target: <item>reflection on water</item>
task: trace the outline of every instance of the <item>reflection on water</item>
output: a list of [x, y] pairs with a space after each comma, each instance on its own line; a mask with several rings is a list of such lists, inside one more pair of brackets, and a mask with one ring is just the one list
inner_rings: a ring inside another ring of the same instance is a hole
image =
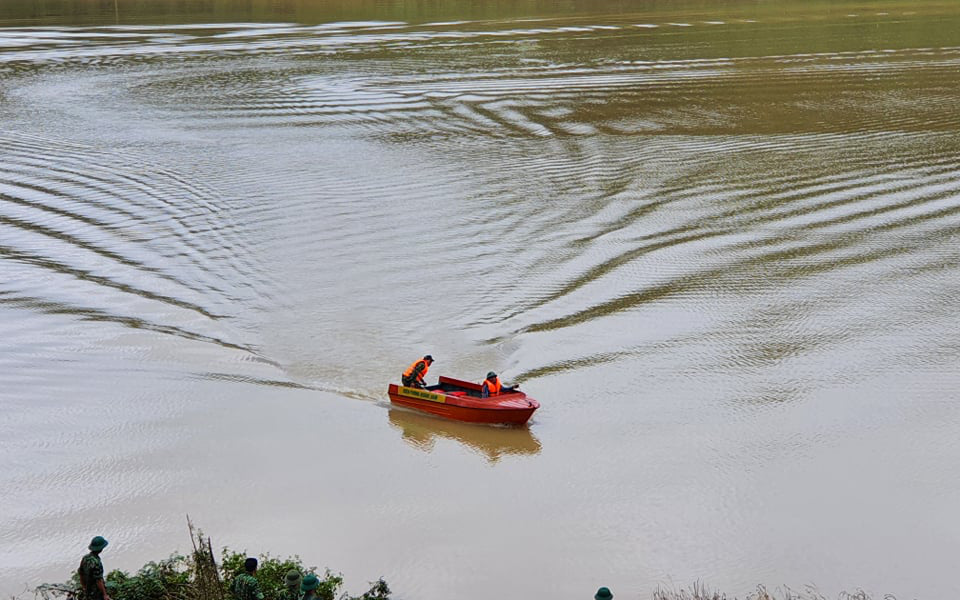
[[388, 414], [390, 424], [400, 431], [405, 442], [418, 449], [427, 452], [432, 452], [438, 439], [455, 440], [472, 451], [484, 456], [490, 464], [496, 464], [504, 457], [514, 455], [537, 455], [541, 449], [540, 441], [534, 436], [528, 427], [505, 427], [489, 426], [465, 423], [444, 419], [407, 410], [390, 407]]

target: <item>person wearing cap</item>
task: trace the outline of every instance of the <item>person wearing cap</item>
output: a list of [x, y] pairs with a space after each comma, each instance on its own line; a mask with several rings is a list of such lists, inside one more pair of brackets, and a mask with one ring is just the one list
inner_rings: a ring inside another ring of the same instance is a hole
[[303, 593], [302, 600], [313, 600], [317, 598], [317, 590], [320, 584], [319, 579], [315, 574], [311, 573], [304, 577], [300, 585], [300, 589]]
[[82, 558], [78, 572], [81, 585], [81, 600], [111, 600], [107, 592], [105, 585], [103, 564], [99, 556], [102, 551], [109, 543], [106, 539], [98, 535], [92, 539], [88, 547], [90, 552]]
[[496, 373], [491, 371], [487, 373], [486, 379], [483, 382], [481, 388], [481, 397], [486, 398], [512, 392], [520, 385], [516, 385], [509, 387], [502, 386], [502, 385]]
[[264, 595], [260, 588], [259, 582], [255, 576], [258, 565], [257, 559], [249, 556], [244, 563], [244, 573], [240, 573], [234, 579], [231, 585], [231, 590], [236, 600], [264, 600]]
[[280, 600], [301, 600], [301, 595], [300, 588], [302, 577], [299, 571], [292, 569], [285, 574], [285, 589], [279, 596]]
[[613, 595], [610, 590], [606, 587], [600, 587], [594, 596], [594, 600], [613, 600]]
[[407, 387], [411, 387], [422, 388], [426, 386], [424, 378], [426, 376], [430, 366], [434, 362], [432, 356], [428, 354], [419, 359], [410, 365], [407, 370], [402, 373], [402, 384]]

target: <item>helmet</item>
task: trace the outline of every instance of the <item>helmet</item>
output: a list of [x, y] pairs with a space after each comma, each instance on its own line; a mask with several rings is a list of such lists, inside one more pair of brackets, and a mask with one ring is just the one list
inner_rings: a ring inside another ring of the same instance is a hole
[[424, 360], [428, 360], [432, 362], [434, 360], [432, 356], [428, 354], [423, 357]]
[[88, 546], [91, 551], [101, 551], [108, 545], [108, 541], [103, 537], [98, 535], [93, 538]]
[[495, 372], [491, 371], [487, 373], [486, 378], [487, 379], [492, 379], [497, 377], [497, 375]]
[[317, 589], [320, 583], [318, 578], [315, 574], [311, 573], [302, 578], [300, 586], [300, 590], [304, 592]]

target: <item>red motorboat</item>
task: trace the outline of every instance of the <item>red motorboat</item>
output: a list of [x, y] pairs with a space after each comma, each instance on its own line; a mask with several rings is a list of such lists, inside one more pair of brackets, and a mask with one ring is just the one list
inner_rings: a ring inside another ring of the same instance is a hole
[[540, 403], [519, 390], [513, 390], [490, 398], [481, 398], [481, 384], [440, 376], [438, 384], [421, 388], [416, 388], [389, 384], [388, 394], [392, 403], [448, 418], [462, 421], [478, 423], [520, 425], [526, 423]]

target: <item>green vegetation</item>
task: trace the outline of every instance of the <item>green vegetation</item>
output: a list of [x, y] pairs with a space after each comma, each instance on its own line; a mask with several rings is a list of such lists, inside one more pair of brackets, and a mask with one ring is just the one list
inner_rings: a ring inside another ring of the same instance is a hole
[[[243, 571], [243, 564], [248, 554], [223, 548], [219, 566], [214, 558], [211, 541], [191, 525], [190, 529], [194, 550], [189, 556], [173, 555], [163, 560], [146, 564], [134, 575], [118, 570], [110, 571], [105, 578], [108, 592], [113, 600], [228, 600], [231, 596], [228, 591], [233, 578]], [[322, 582], [317, 591], [320, 600], [388, 600], [391, 592], [386, 582], [381, 578], [366, 592], [359, 596], [352, 596], [342, 590], [343, 578], [327, 569], [322, 574], [314, 567], [305, 567], [298, 556], [279, 558], [264, 554], [259, 557], [259, 567], [256, 575], [266, 600], [277, 600], [284, 589], [284, 577], [289, 570], [296, 569], [302, 574], [315, 573]], [[36, 597], [46, 600], [78, 598], [79, 581], [75, 573], [71, 581], [63, 584], [42, 584], [35, 589]]]

